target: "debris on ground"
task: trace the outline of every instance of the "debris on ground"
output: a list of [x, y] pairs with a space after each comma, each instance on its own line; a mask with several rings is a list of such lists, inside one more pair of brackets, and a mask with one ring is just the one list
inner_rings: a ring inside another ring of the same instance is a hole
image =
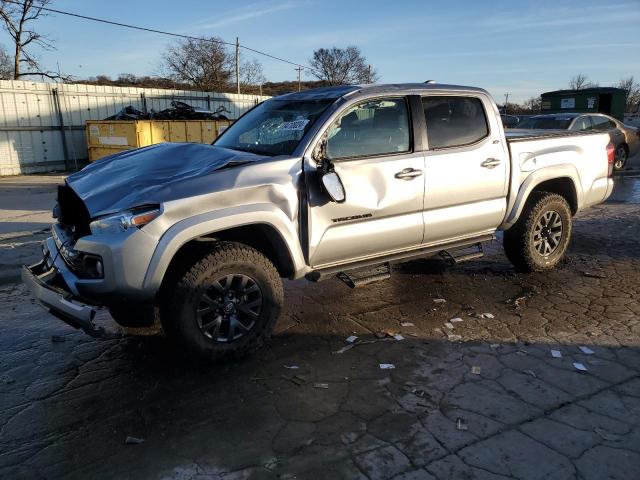
[[415, 388], [415, 387], [410, 390], [410, 393], [420, 398], [424, 398], [427, 394], [427, 392], [421, 389]]
[[584, 271], [583, 274], [583, 276], [591, 278], [594, 278], [603, 279], [607, 276], [601, 273], [592, 272]]
[[536, 289], [526, 289], [521, 292], [520, 295], [514, 298], [507, 299], [505, 302], [507, 305], [511, 305], [515, 307], [515, 309], [519, 309], [524, 306], [527, 299], [533, 297], [536, 292]]
[[462, 418], [457, 418], [456, 421], [456, 426], [457, 430], [464, 431], [468, 430], [468, 426], [466, 420], [465, 420]]
[[413, 327], [415, 326], [414, 323], [410, 322], [402, 322], [399, 324], [403, 327]]
[[461, 341], [462, 339], [461, 335], [457, 335], [453, 334], [447, 336], [447, 339], [451, 342]]
[[296, 375], [287, 379], [291, 380], [290, 381], [299, 386], [303, 385], [306, 383], [306, 379], [305, 378], [301, 376]]
[[458, 323], [463, 321], [463, 319], [459, 317], [455, 317], [457, 318], [453, 318], [449, 320], [449, 322], [454, 323]]
[[382, 339], [386, 337], [386, 333], [384, 332], [375, 332], [375, 337], [379, 339]]
[[595, 427], [594, 432], [599, 435], [602, 439], [609, 441], [616, 442], [622, 441], [622, 437], [618, 435], [611, 433], [610, 433], [603, 429], [599, 427]]
[[480, 375], [481, 371], [481, 367], [479, 366], [472, 366], [471, 371], [471, 373], [476, 375]]
[[297, 365], [283, 365], [284, 368], [289, 369], [299, 369], [299, 366]]
[[384, 331], [385, 336], [390, 337], [395, 337], [400, 332], [393, 330], [389, 329]]
[[401, 341], [405, 339], [404, 338], [401, 334], [397, 334], [392, 337], [397, 341]]
[[437, 299], [433, 299], [433, 303], [439, 304], [443, 304], [446, 303], [446, 299], [440, 298], [435, 298]]
[[316, 383], [312, 386], [315, 388], [322, 389], [327, 389], [329, 388], [329, 384], [325, 383]]
[[357, 336], [352, 335], [346, 338], [346, 342], [351, 343], [355, 342], [358, 338]]
[[414, 337], [418, 337], [418, 334], [414, 333], [410, 333], [407, 335]]
[[449, 322], [445, 322], [444, 325], [446, 328], [451, 330], [454, 329], [454, 325], [453, 324]]
[[585, 365], [579, 362], [574, 362], [573, 364], [574, 368], [575, 368], [580, 371], [587, 371], [587, 369]]
[[589, 347], [583, 346], [579, 346], [580, 351], [585, 354], [590, 355], [594, 354], [595, 352], [591, 349]]
[[497, 343], [492, 343], [494, 344], [490, 344], [490, 348], [495, 349], [496, 349], [501, 345]]
[[523, 369], [523, 374], [524, 373], [533, 377], [533, 378], [537, 378], [537, 374], [532, 370], [528, 369], [524, 370]]
[[66, 340], [64, 336], [58, 335], [52, 335], [51, 338], [52, 343], [62, 343]]
[[382, 337], [376, 335], [377, 339], [364, 341], [354, 342], [347, 345], [333, 352], [335, 354], [341, 354], [357, 346], [366, 345], [390, 340], [394, 337], [388, 337], [384, 333]]
[[144, 439], [136, 437], [131, 436], [127, 436], [125, 440], [125, 444], [142, 444], [144, 441]]
[[552, 357], [555, 358], [562, 358], [562, 354], [560, 350], [556, 350], [552, 349], [551, 352]]
[[395, 369], [395, 365], [394, 364], [386, 363], [381, 363], [380, 365], [379, 363], [379, 368], [384, 370], [385, 369]]
[[481, 319], [492, 319], [496, 317], [493, 314], [489, 313], [480, 313], [482, 314], [476, 313], [471, 313], [467, 315], [469, 316]]

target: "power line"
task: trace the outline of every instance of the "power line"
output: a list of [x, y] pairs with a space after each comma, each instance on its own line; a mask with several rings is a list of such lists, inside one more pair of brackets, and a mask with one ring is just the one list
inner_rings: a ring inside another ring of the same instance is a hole
[[[42, 7], [36, 6], [37, 9], [49, 12], [73, 17], [86, 20], [127, 28], [165, 35], [175, 37], [199, 41], [204, 41], [236, 47], [236, 43], [227, 42], [222, 40], [217, 40], [208, 38], [204, 38], [181, 34], [150, 28], [133, 25], [79, 14], [55, 9], [47, 7]], [[244, 49], [269, 58], [286, 63], [314, 72], [314, 69], [280, 57], [240, 44], [239, 47]], [[23, 6], [23, 3], [15, 0], [3, 0], [7, 3]]]

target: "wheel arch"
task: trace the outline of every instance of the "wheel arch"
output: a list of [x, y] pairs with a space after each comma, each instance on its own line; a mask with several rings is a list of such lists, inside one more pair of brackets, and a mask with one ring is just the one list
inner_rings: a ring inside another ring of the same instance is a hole
[[572, 166], [554, 166], [538, 170], [530, 175], [522, 184], [519, 190], [514, 204], [500, 228], [506, 230], [515, 224], [520, 216], [525, 205], [533, 192], [546, 192], [555, 193], [565, 198], [571, 209], [572, 215], [575, 215], [580, 209], [583, 202], [583, 193], [581, 189], [581, 185], [580, 178], [576, 169]]
[[303, 276], [306, 266], [294, 222], [284, 216], [283, 212], [274, 210], [271, 206], [255, 206], [214, 212], [185, 219], [175, 224], [164, 233], [155, 250], [145, 276], [144, 288], [158, 292], [168, 272], [175, 270], [176, 265], [185, 264], [211, 247], [212, 241], [233, 241], [250, 246], [264, 254], [275, 266], [281, 276], [285, 278], [296, 278]]

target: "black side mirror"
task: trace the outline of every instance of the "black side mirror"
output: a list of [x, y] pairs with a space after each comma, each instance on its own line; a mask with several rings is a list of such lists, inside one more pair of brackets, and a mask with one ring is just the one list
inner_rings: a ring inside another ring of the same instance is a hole
[[325, 172], [322, 176], [322, 183], [325, 190], [332, 200], [337, 203], [343, 203], [346, 199], [346, 194], [343, 185], [339, 176], [336, 172], [332, 171], [330, 172]]

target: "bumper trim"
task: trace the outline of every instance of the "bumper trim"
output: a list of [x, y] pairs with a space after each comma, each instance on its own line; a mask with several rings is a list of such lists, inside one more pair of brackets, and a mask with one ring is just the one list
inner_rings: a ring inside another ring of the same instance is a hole
[[72, 294], [49, 284], [59, 272], [55, 267], [48, 268], [46, 259], [36, 264], [30, 266], [24, 265], [22, 271], [22, 279], [40, 304], [55, 316], [76, 329], [81, 329], [90, 336], [98, 338], [111, 337], [104, 329], [94, 325], [93, 320], [98, 309], [73, 299]]

